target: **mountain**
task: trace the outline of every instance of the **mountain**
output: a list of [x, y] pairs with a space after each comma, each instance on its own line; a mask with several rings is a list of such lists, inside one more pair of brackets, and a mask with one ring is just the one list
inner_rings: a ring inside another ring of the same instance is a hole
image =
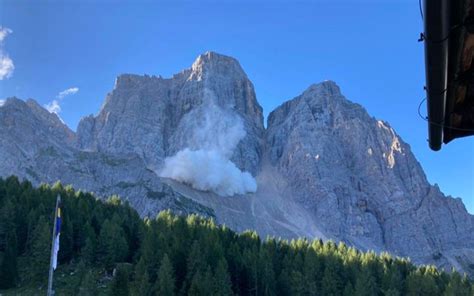
[[50, 114], [31, 99], [26, 102], [10, 97], [0, 109], [0, 157], [6, 161], [0, 163], [0, 176], [17, 175], [35, 183], [61, 181], [78, 189], [92, 191], [101, 196], [116, 194], [127, 200], [143, 216], [154, 216], [161, 209], [170, 208], [179, 213], [197, 213], [211, 217], [237, 231], [254, 228], [259, 234], [288, 238], [302, 236], [341, 240], [362, 249], [385, 250], [400, 256], [409, 256], [416, 263], [429, 263], [474, 274], [474, 217], [467, 212], [460, 199], [448, 198], [435, 186], [430, 185], [409, 147], [386, 122], [372, 118], [362, 107], [347, 100], [334, 82], [328, 81], [312, 85], [299, 96], [281, 105], [269, 115], [266, 129], [263, 123], [262, 109], [257, 100], [253, 86], [236, 59], [211, 52], [199, 56], [191, 67], [169, 78], [123, 74], [117, 78], [114, 89], [108, 94], [99, 114], [81, 119], [76, 134], [67, 128], [55, 114]]
[[298, 97], [285, 103], [270, 114], [266, 136], [269, 161], [288, 182], [287, 193], [296, 203], [303, 204], [316, 218], [319, 227], [325, 230], [326, 236], [371, 249], [387, 249], [394, 253], [409, 256], [420, 262], [448, 263], [462, 269], [459, 262], [472, 262], [474, 258], [473, 216], [469, 215], [460, 199], [445, 197], [437, 187], [429, 184], [423, 171], [409, 147], [386, 122], [370, 117], [362, 107], [345, 99], [334, 82], [327, 81], [310, 87]]

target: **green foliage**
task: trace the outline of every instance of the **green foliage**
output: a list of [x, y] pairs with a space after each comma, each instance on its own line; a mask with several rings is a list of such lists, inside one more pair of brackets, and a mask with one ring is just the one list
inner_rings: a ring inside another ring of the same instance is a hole
[[[328, 295], [338, 295], [343, 294], [344, 284], [341, 273], [341, 266], [337, 258], [331, 256], [327, 258], [325, 262], [326, 264], [322, 279], [321, 288], [323, 294]], [[330, 250], [330, 245], [327, 249]]]
[[[185, 217], [175, 216], [169, 211], [162, 212], [154, 219], [142, 220], [134, 210], [115, 196], [104, 202], [97, 200], [92, 194], [75, 191], [58, 183], [51, 187], [43, 185], [36, 189], [27, 182], [20, 182], [15, 176], [0, 180], [0, 289], [7, 289], [5, 295], [15, 294], [28, 295], [43, 294], [47, 277], [51, 244], [51, 231], [56, 195], [60, 194], [62, 198], [63, 225], [61, 235], [58, 271], [70, 265], [73, 270], [56, 277], [57, 285], [71, 277], [66, 295], [216, 295], [427, 295], [474, 295], [473, 282], [455, 272], [448, 274], [430, 266], [415, 267], [406, 259], [392, 257], [385, 253], [378, 255], [373, 252], [360, 252], [342, 243], [337, 244], [331, 241], [298, 239], [290, 242], [271, 238], [262, 241], [255, 232], [249, 231], [239, 234], [223, 226], [219, 226], [212, 220], [193, 215]], [[31, 293], [24, 292], [28, 285], [34, 286]], [[115, 275], [111, 278], [111, 272], [115, 268]]]
[[160, 267], [158, 273], [158, 278], [155, 285], [156, 296], [171, 296], [175, 295], [175, 283], [173, 266], [172, 265], [167, 254], [165, 254], [161, 262]]
[[121, 266], [116, 269], [114, 273], [114, 277], [110, 291], [110, 295], [113, 296], [128, 296], [129, 294], [129, 274], [127, 269]]
[[12, 230], [9, 234], [6, 239], [6, 246], [0, 266], [0, 289], [5, 289], [15, 287], [17, 280], [18, 276], [17, 263], [17, 241], [16, 232]]
[[372, 275], [368, 269], [364, 268], [365, 269], [361, 270], [359, 276], [357, 276], [355, 287], [354, 295], [357, 296], [365, 296], [378, 295], [378, 288], [377, 286], [375, 277]]
[[93, 271], [87, 269], [86, 264], [83, 260], [79, 264], [78, 268], [78, 272], [80, 276], [80, 283], [78, 288], [76, 292], [77, 295], [90, 296], [98, 295], [97, 294], [97, 280], [96, 276]]
[[46, 281], [48, 277], [49, 266], [50, 260], [51, 238], [51, 226], [46, 220], [44, 216], [41, 216], [36, 227], [34, 229], [32, 236], [31, 253], [30, 251], [31, 272], [32, 280], [39, 282]]
[[97, 252], [101, 262], [106, 268], [112, 268], [116, 262], [120, 262], [124, 261], [127, 255], [128, 251], [128, 246], [126, 241], [124, 235], [122, 228], [115, 222], [106, 219], [102, 225], [99, 237], [99, 244]]
[[220, 296], [231, 296], [233, 295], [231, 278], [230, 277], [228, 270], [228, 266], [226, 261], [225, 258], [221, 258], [218, 263], [214, 273], [215, 273], [215, 278], [213, 295]]
[[132, 295], [143, 296], [148, 296], [152, 295], [152, 286], [150, 282], [150, 279], [146, 264], [143, 258], [144, 257], [142, 257], [135, 267], [135, 276], [134, 287], [132, 291]]
[[[444, 295], [449, 296], [468, 296], [470, 295], [469, 291], [469, 282], [466, 277], [461, 277], [458, 272], [454, 271], [453, 272], [451, 278], [444, 293]], [[474, 295], [474, 290], [471, 290], [471, 295]]]

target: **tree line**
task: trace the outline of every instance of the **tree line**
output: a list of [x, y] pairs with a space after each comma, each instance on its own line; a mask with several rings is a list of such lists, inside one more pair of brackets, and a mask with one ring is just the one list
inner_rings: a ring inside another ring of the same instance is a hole
[[74, 289], [76, 295], [96, 295], [98, 287], [104, 278], [110, 278], [106, 293], [113, 295], [347, 295], [474, 295], [474, 285], [466, 276], [454, 271], [448, 273], [431, 266], [416, 266], [403, 258], [395, 258], [386, 253], [361, 252], [340, 242], [300, 239], [288, 241], [274, 238], [261, 239], [254, 231], [236, 233], [225, 226], [195, 215], [177, 216], [168, 211], [163, 211], [154, 218], [142, 218], [127, 204], [114, 195], [104, 202], [91, 195], [57, 183], [52, 186], [44, 185], [35, 188], [27, 181], [20, 182], [15, 176], [0, 180], [0, 289], [12, 289], [26, 284], [41, 286], [47, 282], [51, 239], [51, 234], [56, 196], [60, 194], [62, 198], [62, 224], [59, 255], [59, 266], [74, 266], [81, 278]]

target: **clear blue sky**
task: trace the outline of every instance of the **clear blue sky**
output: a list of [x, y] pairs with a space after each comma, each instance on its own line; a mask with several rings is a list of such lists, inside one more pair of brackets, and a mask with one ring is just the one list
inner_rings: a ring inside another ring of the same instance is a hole
[[298, 95], [311, 84], [328, 79], [336, 81], [347, 98], [364, 106], [371, 115], [389, 122], [411, 147], [424, 169], [430, 182], [437, 183], [446, 194], [462, 198], [470, 212], [474, 214], [474, 137], [458, 140], [444, 147], [441, 152], [430, 152], [427, 143], [427, 126], [417, 115], [417, 107], [423, 97], [424, 73], [423, 44], [416, 42], [422, 27], [417, 0], [328, 1], [294, 2], [222, 1], [165, 3], [104, 1], [94, 5], [92, 1], [34, 1], [0, 0], [0, 24], [14, 31], [3, 40], [3, 51], [13, 60], [15, 68], [11, 76], [0, 81], [0, 97], [17, 96], [24, 99], [33, 98], [45, 105], [55, 99], [60, 92], [73, 87], [79, 88], [79, 92], [64, 97], [60, 102], [62, 110], [60, 115], [74, 131], [81, 116], [98, 112], [106, 94], [112, 89], [115, 77], [121, 73], [151, 74], [168, 76], [190, 66], [198, 54], [211, 50], [236, 57], [255, 85], [257, 96], [266, 114], [283, 102]]

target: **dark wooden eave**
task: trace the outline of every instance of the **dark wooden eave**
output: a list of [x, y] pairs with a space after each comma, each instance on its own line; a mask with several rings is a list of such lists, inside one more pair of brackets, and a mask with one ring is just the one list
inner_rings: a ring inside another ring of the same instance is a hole
[[443, 142], [447, 143], [459, 137], [474, 135], [474, 15], [474, 0], [425, 0], [423, 5], [424, 15], [424, 28], [427, 100], [429, 128], [429, 144], [431, 149], [439, 151]]
[[473, 61], [474, 55], [474, 0], [462, 0], [451, 1], [451, 24], [458, 25], [460, 28], [452, 30], [449, 40], [449, 56], [448, 79], [448, 87], [445, 120], [445, 126], [443, 132], [443, 142], [448, 143], [457, 138], [474, 135], [474, 65]]

